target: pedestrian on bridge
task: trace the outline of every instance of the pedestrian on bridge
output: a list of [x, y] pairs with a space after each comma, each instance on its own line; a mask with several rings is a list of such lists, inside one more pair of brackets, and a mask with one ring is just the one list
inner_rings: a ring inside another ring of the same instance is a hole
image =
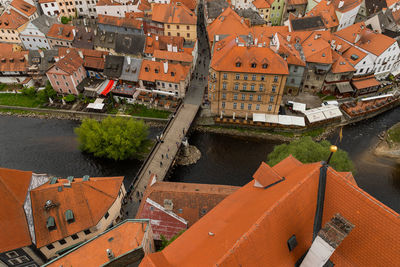
[[166, 155], [166, 159], [169, 159], [168, 154], [167, 152]]
[[160, 161], [160, 167], [164, 166], [163, 165], [162, 161]]

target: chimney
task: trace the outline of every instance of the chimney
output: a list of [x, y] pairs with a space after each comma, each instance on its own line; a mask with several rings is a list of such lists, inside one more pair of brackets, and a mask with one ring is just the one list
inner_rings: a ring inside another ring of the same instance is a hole
[[336, 47], [337, 52], [338, 51], [342, 48], [341, 44], [338, 44]]
[[344, 3], [344, 2], [345, 1], [341, 0], [338, 5], [338, 7], [339, 9], [343, 7]]
[[287, 38], [287, 42], [290, 42], [291, 40], [291, 35], [288, 35]]
[[339, 214], [336, 214], [318, 233], [304, 259], [300, 266], [301, 267], [322, 267], [327, 263], [329, 259], [336, 249], [352, 230], [354, 227], [354, 225]]
[[42, 59], [43, 57], [44, 59], [44, 54], [43, 50], [39, 49], [38, 51]]
[[172, 52], [172, 44], [167, 44], [167, 51]]
[[160, 40], [159, 39], [158, 35], [155, 36], [156, 41]]
[[84, 59], [83, 53], [82, 50], [78, 50], [78, 53], [81, 58]]
[[174, 52], [178, 52], [177, 46], [175, 45], [173, 46], [172, 47], [172, 51]]
[[357, 33], [356, 37], [354, 42], [357, 43], [360, 39], [361, 37], [359, 33]]
[[331, 3], [331, 1], [327, 1], [326, 5], [329, 6]]
[[131, 63], [131, 58], [129, 56], [126, 58], [127, 60], [128, 65], [132, 64]]
[[235, 39], [236, 45], [239, 41], [239, 38], [237, 36]]
[[257, 46], [258, 42], [258, 38], [255, 38], [254, 41], [254, 45]]
[[58, 62], [59, 61], [59, 57], [54, 57], [55, 62]]
[[164, 62], [163, 63], [164, 72], [165, 74], [168, 73], [168, 61]]
[[111, 249], [107, 249], [106, 251], [108, 259], [110, 260], [114, 259], [114, 255]]
[[50, 24], [48, 20], [46, 18], [45, 23], [47, 27], [50, 27]]
[[167, 210], [172, 211], [173, 209], [173, 204], [172, 200], [168, 199], [164, 199], [164, 208]]

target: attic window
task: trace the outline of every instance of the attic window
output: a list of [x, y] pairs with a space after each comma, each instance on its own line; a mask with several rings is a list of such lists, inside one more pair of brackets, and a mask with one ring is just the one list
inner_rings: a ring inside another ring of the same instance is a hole
[[47, 219], [46, 226], [49, 231], [54, 230], [55, 230], [56, 226], [55, 224], [55, 220], [54, 217], [50, 216]]
[[155, 70], [155, 73], [159, 73], [159, 69], [157, 67]]
[[287, 244], [290, 252], [291, 251], [295, 249], [294, 248], [298, 245], [297, 240], [295, 235], [293, 235], [287, 240]]
[[236, 62], [236, 67], [241, 67], [241, 62]]
[[353, 54], [353, 56], [352, 54], [350, 58], [353, 60], [356, 60], [360, 57], [357, 55]]
[[264, 63], [263, 65], [262, 63], [262, 68], [265, 69], [268, 67], [268, 64]]
[[171, 72], [171, 76], [175, 76], [175, 73], [173, 72]]
[[325, 57], [326, 56], [324, 52], [322, 55], [322, 57]]
[[75, 221], [73, 212], [71, 211], [73, 210], [67, 210], [65, 213], [65, 218], [68, 223], [73, 223]]
[[145, 71], [148, 72], [149, 72], [149, 68], [147, 67], [145, 67]]
[[256, 68], [257, 64], [255, 63], [251, 63], [251, 67], [254, 68]]

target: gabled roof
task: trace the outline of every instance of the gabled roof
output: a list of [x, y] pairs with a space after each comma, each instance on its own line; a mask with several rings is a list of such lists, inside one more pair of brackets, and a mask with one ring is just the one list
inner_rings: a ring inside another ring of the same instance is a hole
[[[335, 8], [336, 11], [339, 12], [344, 13], [349, 11], [359, 6], [360, 6], [363, 1], [361, 0], [332, 0], [331, 3]], [[341, 2], [343, 3], [341, 6]]]
[[16, 9], [22, 13], [26, 16], [28, 17], [34, 14], [37, 10], [38, 9], [34, 6], [28, 3], [23, 0], [14, 0], [11, 2], [11, 6]]
[[0, 51], [0, 71], [9, 71], [22, 72], [26, 72], [28, 67], [28, 56], [29, 52], [27, 51], [15, 51], [11, 53], [10, 53], [6, 51]]
[[[255, 180], [250, 182], [226, 198], [218, 205], [161, 252], [147, 255], [142, 261], [141, 267], [157, 266], [293, 266], [311, 247], [321, 163], [302, 164], [290, 157], [271, 167], [285, 180], [265, 189], [254, 187]], [[334, 252], [330, 259], [336, 266], [395, 266], [400, 260], [398, 250], [400, 243], [395, 237], [400, 234], [399, 214], [395, 212], [365, 192], [346, 177], [329, 167], [327, 173], [322, 225], [331, 219], [333, 215], [339, 213], [355, 226], [352, 231]], [[295, 234], [298, 245], [291, 252], [288, 248], [288, 241]]]
[[74, 26], [65, 24], [53, 24], [47, 34], [47, 37], [71, 41], [74, 39], [74, 35], [73, 30], [77, 29]]
[[302, 46], [305, 57], [307, 62], [319, 63], [324, 64], [331, 64], [333, 63], [331, 46], [325, 38], [323, 38], [323, 34], [331, 36], [329, 32], [322, 33], [318, 31], [314, 31], [302, 42]]
[[266, 0], [255, 0], [251, 3], [258, 9], [264, 9], [269, 8], [271, 7], [270, 3]]
[[193, 56], [190, 55], [190, 54], [183, 52], [176, 52], [159, 50], [155, 50], [153, 56], [158, 59], [163, 59], [173, 61], [183, 62], [187, 63], [191, 63], [193, 60]]
[[25, 17], [19, 13], [12, 9], [11, 10], [3, 12], [3, 13], [0, 17], [0, 29], [11, 29], [15, 30], [22, 26], [26, 23], [29, 22], [28, 18]]
[[[66, 179], [60, 179], [54, 184], [47, 183], [31, 191], [32, 210], [33, 214], [37, 247], [39, 248], [51, 243], [92, 227], [96, 225], [107, 212], [118, 196], [119, 191], [122, 185], [123, 177], [96, 177], [84, 182], [82, 178], [75, 178], [73, 182], [70, 182]], [[55, 220], [55, 230], [49, 230], [46, 226], [46, 222], [51, 215]], [[71, 223], [66, 222], [65, 213], [68, 209], [73, 212], [75, 221]], [[44, 206], [49, 199], [55, 206], [46, 210]]]
[[155, 50], [168, 50], [168, 45], [176, 46], [177, 51], [179, 51], [183, 49], [184, 39], [183, 37], [173, 36], [160, 36], [152, 34], [153, 35], [147, 35], [146, 37], [145, 52], [147, 54], [153, 54]]
[[[252, 73], [277, 74], [286, 75], [288, 74], [288, 66], [286, 61], [267, 47], [251, 45], [247, 47], [240, 37], [237, 40], [235, 35], [231, 35], [215, 44], [213, 57], [212, 57], [210, 66], [215, 70], [220, 71], [245, 72]], [[236, 67], [236, 63], [240, 63], [240, 67]], [[266, 68], [262, 68], [264, 64], [268, 64]], [[256, 67], [251, 67], [254, 62]]]
[[229, 35], [233, 34], [242, 35], [247, 35], [249, 31], [249, 27], [239, 15], [230, 7], [228, 7], [209, 25], [207, 27], [207, 32], [209, 37], [209, 41], [212, 42], [215, 35]]
[[[288, 64], [296, 65], [301, 66], [306, 66], [306, 62], [302, 59], [300, 52], [295, 48], [297, 44], [292, 44], [287, 41], [287, 36], [286, 38], [281, 35], [283, 34], [277, 33], [276, 34], [280, 44], [279, 48], [278, 53], [279, 54], [287, 56], [287, 60]], [[288, 36], [289, 35], [290, 37], [290, 34], [286, 35]]]
[[28, 171], [21, 171], [10, 169], [0, 168], [0, 195], [1, 199], [0, 214], [0, 253], [5, 252], [26, 246], [28, 246], [32, 243], [24, 210], [24, 203], [27, 196], [32, 176], [32, 172]]
[[335, 27], [339, 25], [339, 21], [336, 14], [335, 8], [331, 1], [328, 2], [327, 0], [321, 0], [318, 4], [305, 15], [307, 17], [320, 16], [325, 26], [325, 28], [331, 28]]
[[197, 21], [197, 16], [188, 8], [184, 4], [180, 3], [175, 3], [171, 2], [170, 4], [154, 4], [152, 14], [152, 20], [157, 22], [174, 24], [196, 25]]
[[147, 244], [143, 243], [146, 233], [152, 231], [148, 220], [135, 220], [129, 219], [96, 236], [57, 258], [42, 266], [103, 266], [110, 262], [110, 260], [107, 256], [106, 250], [110, 248], [114, 255], [114, 260], [122, 257], [129, 253], [133, 252], [136, 249], [141, 249], [145, 250]]
[[124, 34], [118, 33], [115, 40], [116, 43], [115, 47], [115, 51], [120, 54], [135, 55], [142, 55], [144, 51], [144, 48], [146, 37], [144, 34]]
[[32, 21], [30, 22], [34, 25], [42, 32], [46, 35], [50, 29], [50, 27], [54, 24], [58, 22], [56, 18], [54, 18], [44, 15], [42, 15]]
[[178, 83], [186, 79], [189, 72], [190, 66], [184, 66], [181, 64], [176, 64], [168, 63], [167, 73], [164, 72], [164, 62], [160, 62], [148, 60], [143, 60], [139, 76], [139, 80], [155, 82], [156, 81], [164, 81], [174, 83]]
[[171, 2], [175, 3], [175, 4], [179, 3], [179, 2], [183, 4], [188, 8], [193, 11], [195, 11], [195, 10], [197, 6], [197, 1], [195, 0], [172, 0]]
[[68, 74], [72, 75], [71, 74], [78, 70], [79, 67], [83, 65], [84, 62], [77, 51], [78, 50], [70, 50], [70, 52], [68, 53], [58, 61], [54, 64], [54, 67], [62, 70]]
[[331, 71], [333, 73], [338, 73], [353, 72], [357, 70], [350, 64], [348, 60], [347, 60], [341, 55], [336, 52], [333, 51], [332, 54], [334, 63], [332, 64]]
[[347, 59], [349, 63], [350, 63], [354, 66], [367, 56], [367, 53], [364, 52], [357, 48], [353, 46], [350, 47], [350, 48], [343, 53], [343, 57]]
[[113, 26], [129, 28], [141, 29], [142, 27], [143, 22], [139, 20], [131, 18], [132, 17], [118, 17], [103, 15], [98, 15], [98, 24], [113, 25]]
[[58, 56], [62, 57], [66, 55], [71, 51], [73, 50], [82, 52], [84, 58], [83, 60], [83, 64], [85, 68], [90, 68], [102, 70], [104, 69], [105, 61], [105, 57], [110, 53], [108, 52], [89, 49], [77, 48], [71, 48], [62, 47], [58, 48], [59, 53]]

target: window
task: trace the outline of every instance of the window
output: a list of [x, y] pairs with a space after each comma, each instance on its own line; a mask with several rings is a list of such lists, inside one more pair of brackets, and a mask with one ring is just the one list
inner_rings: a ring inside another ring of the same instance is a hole
[[256, 106], [256, 110], [259, 110], [260, 108], [260, 104], [257, 104]]
[[250, 94], [249, 96], [249, 100], [252, 101], [253, 99], [253, 94]]
[[240, 62], [236, 62], [236, 67], [241, 67], [241, 63]]
[[273, 102], [274, 100], [274, 96], [270, 96], [270, 102]]
[[259, 91], [262, 92], [264, 88], [262, 83], [261, 85], [260, 83], [259, 87]]
[[261, 75], [261, 76], [260, 80], [263, 81], [265, 81], [265, 75]]
[[254, 74], [252, 76], [252, 80], [255, 81], [257, 76], [258, 75]]
[[72, 234], [74, 235], [71, 235], [71, 238], [74, 240], [78, 239], [80, 237], [76, 234]]
[[226, 100], [224, 99], [226, 99], [226, 94], [224, 92], [222, 95], [222, 99]]
[[262, 96], [260, 95], [257, 96], [257, 101], [261, 101], [262, 100]]
[[190, 33], [187, 33], [187, 38], [190, 38]]
[[149, 68], [147, 67], [145, 67], [145, 71], [148, 72], [149, 72]]
[[245, 100], [245, 94], [241, 94], [241, 99], [244, 100]]
[[170, 29], [170, 25], [167, 25], [167, 29]]
[[235, 95], [234, 93], [233, 99], [236, 100], [237, 100], [238, 96], [237, 92]]
[[276, 91], [276, 85], [272, 85], [272, 92], [275, 93]]
[[53, 248], [55, 247], [51, 244], [50, 244], [45, 247], [49, 250], [55, 249]]
[[274, 81], [273, 79], [274, 82], [278, 82], [278, 76], [274, 76]]
[[106, 220], [109, 216], [109, 212], [107, 211], [104, 217]]
[[66, 79], [65, 75], [62, 75], [63, 79], [65, 80]]
[[251, 90], [254, 91], [255, 89], [255, 84], [251, 84]]
[[62, 240], [59, 240], [60, 245], [62, 245], [66, 244], [66, 243], [65, 239], [60, 239]]
[[227, 88], [226, 84], [227, 85], [225, 82], [222, 84], [222, 89], [225, 90], [226, 90], [226, 86]]
[[69, 86], [68, 82], [65, 83], [67, 87]]
[[243, 84], [243, 90], [247, 90], [247, 84]]
[[227, 78], [227, 73], [224, 73], [223, 75], [223, 79], [226, 80]]
[[190, 30], [190, 26], [186, 26], [186, 29], [189, 30]]
[[251, 68], [256, 68], [257, 64], [255, 63], [251, 63]]
[[244, 103], [241, 103], [240, 107], [243, 111], [244, 107]]
[[235, 101], [233, 104], [233, 109], [237, 109], [237, 103]]
[[8, 260], [9, 264], [12, 265], [19, 265], [20, 263], [20, 261], [16, 258], [14, 259]]
[[240, 74], [236, 74], [235, 77], [236, 80], [239, 80], [240, 78]]
[[165, 83], [162, 83], [162, 87], [165, 87]]
[[176, 29], [180, 29], [179, 25], [176, 25]]
[[244, 80], [248, 80], [248, 75], [246, 73], [243, 78]]
[[85, 235], [89, 235], [91, 233], [90, 229], [85, 229], [87, 230], [84, 230]]
[[252, 104], [248, 104], [248, 110], [251, 110], [252, 108]]
[[157, 69], [155, 69], [155, 73], [159, 73], [159, 70]]
[[225, 102], [222, 102], [222, 107], [224, 110], [225, 106]]
[[7, 257], [10, 258], [18, 257], [19, 256], [17, 252], [13, 251], [9, 251], [11, 252], [6, 253]]

